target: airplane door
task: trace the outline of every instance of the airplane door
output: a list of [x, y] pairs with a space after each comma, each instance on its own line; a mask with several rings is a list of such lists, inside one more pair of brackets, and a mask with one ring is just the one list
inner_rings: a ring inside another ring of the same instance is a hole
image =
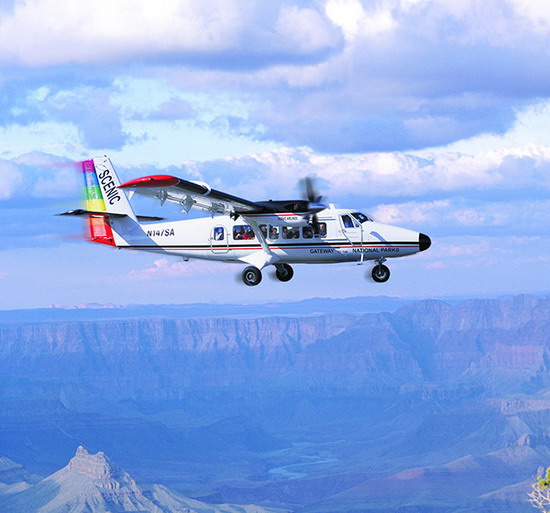
[[211, 249], [212, 253], [220, 254], [221, 253], [227, 253], [229, 249], [229, 244], [228, 235], [227, 231], [224, 226], [218, 225], [212, 228], [210, 236], [210, 241]]
[[361, 245], [363, 241], [362, 225], [355, 220], [352, 215], [346, 214], [340, 215], [341, 230], [344, 235], [348, 240], [350, 242], [355, 245]]

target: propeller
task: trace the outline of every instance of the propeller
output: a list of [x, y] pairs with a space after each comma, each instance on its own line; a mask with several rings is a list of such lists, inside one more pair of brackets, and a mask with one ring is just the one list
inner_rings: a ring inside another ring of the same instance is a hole
[[307, 203], [307, 216], [312, 227], [315, 235], [319, 235], [319, 224], [317, 216], [317, 213], [327, 208], [329, 208], [323, 203], [325, 199], [323, 196], [319, 195], [315, 187], [314, 179], [310, 176], [308, 176], [301, 180], [303, 192], [303, 196]]

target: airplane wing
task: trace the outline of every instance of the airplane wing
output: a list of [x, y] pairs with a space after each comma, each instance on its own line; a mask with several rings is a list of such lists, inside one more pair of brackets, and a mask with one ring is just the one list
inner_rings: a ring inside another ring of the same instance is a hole
[[255, 213], [271, 212], [272, 210], [258, 203], [253, 202], [210, 188], [206, 183], [189, 181], [168, 175], [154, 175], [139, 178], [123, 183], [119, 187], [125, 189], [160, 200], [161, 204], [167, 201], [179, 204], [187, 212], [192, 208], [196, 208], [210, 212], [228, 215], [235, 215]]

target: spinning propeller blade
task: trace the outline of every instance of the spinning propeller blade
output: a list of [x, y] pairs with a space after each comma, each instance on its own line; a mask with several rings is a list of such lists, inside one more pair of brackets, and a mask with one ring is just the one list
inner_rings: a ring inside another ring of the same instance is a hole
[[301, 182], [304, 199], [308, 201], [307, 208], [309, 221], [312, 226], [315, 235], [319, 235], [319, 224], [317, 216], [317, 213], [327, 208], [329, 208], [323, 203], [325, 198], [317, 193], [314, 182], [314, 179], [310, 176], [306, 176]]

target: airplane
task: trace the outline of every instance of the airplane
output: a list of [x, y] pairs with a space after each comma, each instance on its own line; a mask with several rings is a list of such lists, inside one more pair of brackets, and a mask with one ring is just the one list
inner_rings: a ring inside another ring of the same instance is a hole
[[[121, 183], [109, 158], [105, 155], [78, 163], [84, 177], [86, 208], [68, 211], [59, 215], [84, 216], [88, 218], [89, 240], [121, 249], [139, 250], [180, 256], [186, 261], [191, 258], [246, 264], [241, 276], [247, 286], [256, 286], [262, 281], [262, 269], [273, 265], [276, 278], [283, 283], [291, 280], [294, 274], [291, 264], [319, 264], [374, 261], [371, 275], [374, 282], [386, 282], [390, 276], [390, 270], [384, 263], [390, 258], [403, 257], [427, 250], [432, 242], [426, 234], [374, 221], [370, 216], [353, 209], [339, 209], [323, 203], [323, 198], [316, 193], [312, 179], [308, 177], [304, 180], [305, 200], [273, 200], [253, 202], [213, 189], [206, 183], [186, 180], [168, 175], [145, 176]], [[184, 214], [193, 208], [209, 212], [211, 216], [188, 220], [166, 221], [162, 218], [136, 215], [129, 200], [134, 193], [147, 196], [163, 204], [169, 202], [178, 204]]]

